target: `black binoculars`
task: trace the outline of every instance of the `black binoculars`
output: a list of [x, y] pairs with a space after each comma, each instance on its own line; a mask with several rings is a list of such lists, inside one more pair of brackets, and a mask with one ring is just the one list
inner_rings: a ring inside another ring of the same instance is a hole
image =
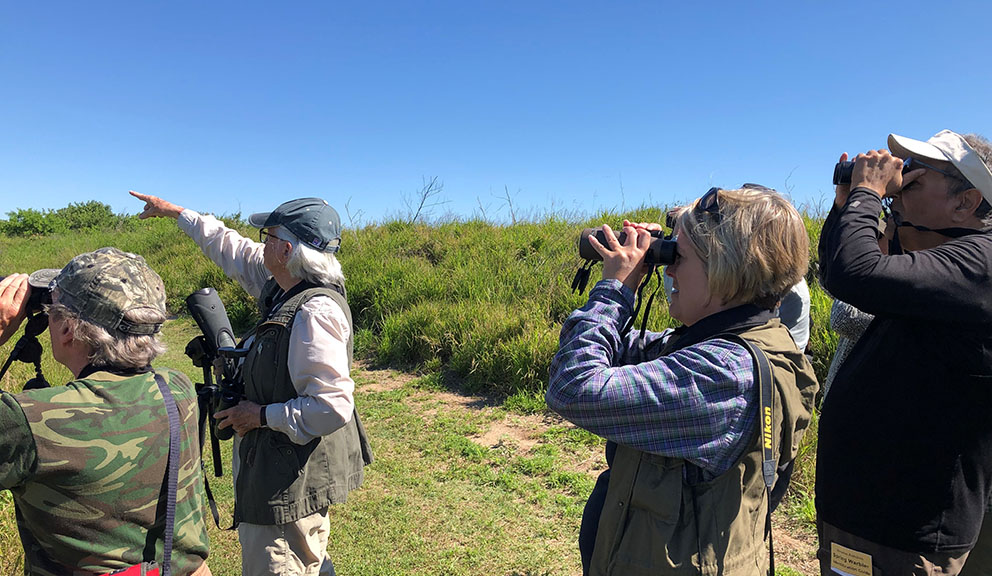
[[[668, 265], [674, 263], [677, 255], [676, 241], [665, 236], [662, 230], [651, 231], [652, 240], [645, 257], [645, 265]], [[607, 241], [605, 234], [601, 228], [587, 228], [582, 230], [578, 240], [578, 249], [580, 257], [589, 261], [601, 261], [602, 257], [592, 246], [589, 240], [589, 235], [594, 235], [601, 245], [606, 245]], [[621, 244], [625, 243], [626, 235], [623, 231], [616, 237]]]

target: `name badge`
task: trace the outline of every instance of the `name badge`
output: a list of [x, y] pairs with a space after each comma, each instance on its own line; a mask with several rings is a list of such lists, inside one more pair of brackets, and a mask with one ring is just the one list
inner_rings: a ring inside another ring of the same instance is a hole
[[834, 572], [843, 576], [872, 576], [872, 561], [870, 555], [845, 547], [834, 542], [831, 542], [831, 570]]

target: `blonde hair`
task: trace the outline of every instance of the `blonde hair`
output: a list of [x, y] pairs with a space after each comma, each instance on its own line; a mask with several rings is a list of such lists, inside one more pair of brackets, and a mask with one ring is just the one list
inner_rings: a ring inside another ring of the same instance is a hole
[[[54, 303], [49, 310], [49, 315], [67, 322], [73, 332], [73, 338], [87, 346], [90, 351], [88, 358], [90, 364], [97, 366], [109, 366], [138, 369], [148, 366], [157, 357], [166, 351], [166, 346], [161, 342], [159, 333], [148, 335], [138, 335], [119, 333], [115, 336], [103, 327], [83, 319], [73, 310], [62, 304]], [[152, 308], [139, 308], [125, 312], [124, 319], [135, 324], [160, 324], [166, 320], [164, 315]]]
[[787, 199], [770, 189], [743, 188], [734, 190], [718, 190], [717, 195], [718, 212], [712, 213], [697, 209], [700, 199], [679, 211], [677, 223], [678, 235], [684, 235], [705, 264], [710, 293], [726, 304], [752, 303], [771, 310], [778, 302], [807, 272], [809, 257], [809, 241], [802, 218]]

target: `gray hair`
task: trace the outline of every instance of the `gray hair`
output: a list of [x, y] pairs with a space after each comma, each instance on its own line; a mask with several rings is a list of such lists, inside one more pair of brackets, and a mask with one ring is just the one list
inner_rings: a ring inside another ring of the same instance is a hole
[[[992, 171], [992, 143], [979, 134], [971, 133], [962, 136], [969, 146], [974, 150], [985, 165]], [[956, 183], [950, 189], [951, 195], [957, 195], [975, 186], [951, 163], [946, 171], [953, 177], [948, 178]], [[986, 226], [992, 225], [992, 205], [984, 197], [975, 212], [976, 216], [981, 219]]]
[[[53, 303], [48, 311], [51, 316], [67, 322], [72, 329], [74, 339], [86, 345], [90, 349], [89, 363], [98, 366], [106, 365], [124, 368], [142, 368], [151, 364], [154, 359], [166, 351], [166, 347], [160, 338], [160, 334], [144, 335], [137, 335], [121, 333], [112, 334], [97, 324], [84, 320], [73, 310], [62, 304]], [[139, 308], [125, 312], [124, 319], [135, 324], [162, 324], [166, 319], [161, 312], [151, 308]]]
[[279, 227], [293, 239], [288, 240], [293, 247], [289, 258], [285, 265], [288, 272], [295, 278], [319, 285], [325, 286], [333, 284], [344, 286], [345, 279], [341, 266], [334, 253], [318, 251], [301, 242], [287, 229]]

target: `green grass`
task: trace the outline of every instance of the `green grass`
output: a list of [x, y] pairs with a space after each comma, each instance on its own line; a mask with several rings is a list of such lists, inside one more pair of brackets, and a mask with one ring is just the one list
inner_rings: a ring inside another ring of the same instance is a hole
[[[471, 439], [504, 412], [497, 407], [490, 410], [450, 409], [440, 412], [420, 379], [395, 390], [357, 394], [376, 452], [377, 462], [367, 469], [366, 484], [346, 506], [332, 510], [331, 552], [340, 574], [575, 574], [579, 564], [574, 539], [591, 482], [589, 474], [573, 475], [564, 467], [572, 460], [562, 455], [557, 442], [541, 443], [525, 456], [505, 446], [487, 447]], [[357, 377], [359, 391], [365, 382], [361, 373]]]

